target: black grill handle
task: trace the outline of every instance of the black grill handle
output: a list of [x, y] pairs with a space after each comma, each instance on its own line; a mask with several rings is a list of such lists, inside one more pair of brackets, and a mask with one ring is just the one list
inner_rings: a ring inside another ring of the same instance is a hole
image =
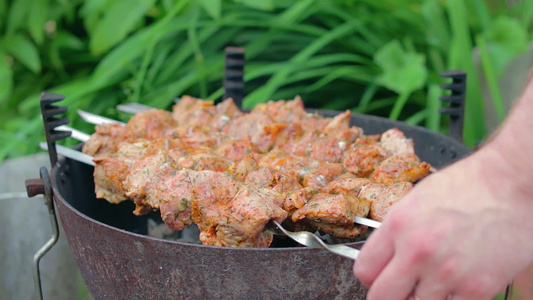
[[466, 72], [459, 70], [453, 70], [440, 73], [439, 76], [446, 78], [452, 78], [452, 82], [450, 83], [440, 85], [441, 89], [450, 90], [452, 94], [439, 97], [439, 101], [449, 102], [449, 107], [444, 107], [439, 109], [439, 113], [449, 115], [450, 119], [449, 124], [449, 136], [463, 143], [464, 118], [465, 110], [466, 88]]
[[237, 107], [242, 108], [242, 101], [244, 97], [244, 72], [245, 58], [244, 54], [245, 52], [244, 48], [238, 47], [227, 47], [225, 50], [225, 68], [223, 84], [224, 90], [224, 95], [222, 101], [228, 98], [232, 98]]
[[45, 205], [47, 206], [52, 227], [52, 236], [49, 241], [38, 250], [34, 256], [33, 260], [34, 276], [34, 281], [36, 289], [38, 295], [38, 299], [42, 300], [43, 298], [40, 270], [39, 264], [41, 259], [56, 243], [59, 237], [59, 228], [54, 205], [52, 186], [48, 171], [46, 167], [40, 167], [40, 179], [30, 179], [25, 181], [26, 190], [29, 197], [33, 197], [37, 195], [44, 195]]
[[71, 131], [58, 131], [54, 129], [59, 126], [68, 124], [71, 121], [67, 118], [57, 116], [67, 112], [67, 106], [56, 106], [52, 104], [60, 101], [66, 98], [62, 95], [53, 93], [43, 92], [40, 97], [41, 112], [42, 114], [45, 134], [48, 146], [48, 151], [50, 158], [51, 166], [54, 167], [58, 160], [57, 150], [56, 152], [55, 142], [71, 136]]

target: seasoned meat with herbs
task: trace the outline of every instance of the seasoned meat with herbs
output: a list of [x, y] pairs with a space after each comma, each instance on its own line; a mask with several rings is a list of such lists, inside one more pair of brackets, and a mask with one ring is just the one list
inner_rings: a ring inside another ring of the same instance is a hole
[[381, 135], [379, 143], [381, 147], [385, 149], [391, 155], [396, 155], [413, 154], [415, 153], [414, 148], [414, 143], [412, 139], [406, 138], [403, 132], [396, 128], [393, 128], [386, 131]]
[[375, 181], [381, 183], [389, 183], [401, 181], [405, 181], [414, 182], [425, 177], [425, 176], [429, 175], [430, 168], [430, 164], [426, 162], [421, 162], [419, 158], [414, 154], [405, 154], [401, 155], [394, 155], [382, 161], [373, 172], [370, 178]]
[[[257, 188], [245, 184], [224, 173], [205, 171], [209, 173], [208, 178], [201, 183], [196, 185], [192, 190], [191, 204], [192, 218], [201, 231], [200, 239], [205, 245], [240, 247], [268, 247], [272, 241], [272, 234], [264, 231], [266, 225], [271, 219], [282, 223], [288, 215], [281, 207], [283, 203], [283, 196], [269, 189]], [[189, 171], [188, 177], [194, 177], [199, 172]]]
[[390, 210], [394, 204], [401, 200], [412, 188], [413, 184], [409, 182], [396, 182], [388, 185], [377, 183], [370, 183], [362, 186], [357, 197], [371, 202], [370, 211], [370, 217], [375, 220], [382, 221], [385, 216]]
[[303, 221], [309, 224], [317, 230], [342, 238], [353, 238], [361, 234], [366, 230], [366, 226], [356, 225], [354, 221], [355, 216], [366, 217], [370, 210], [370, 202], [345, 194], [333, 194], [319, 193], [311, 197], [303, 207], [297, 210], [291, 215], [292, 222]]
[[93, 133], [88, 141], [84, 144], [82, 148], [82, 152], [89, 155], [95, 156], [103, 154], [108, 154], [115, 153], [118, 149], [121, 143], [127, 140], [127, 128], [121, 124], [114, 124], [106, 123], [104, 124], [95, 126], [95, 133]]
[[370, 175], [376, 168], [381, 161], [384, 160], [387, 155], [387, 152], [384, 148], [377, 145], [354, 145], [344, 153], [343, 162], [342, 162], [345, 169], [349, 172], [359, 177], [366, 177]]

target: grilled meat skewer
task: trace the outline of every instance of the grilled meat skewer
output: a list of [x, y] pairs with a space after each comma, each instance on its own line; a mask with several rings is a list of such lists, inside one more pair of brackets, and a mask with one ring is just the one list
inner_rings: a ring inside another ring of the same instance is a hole
[[[369, 213], [380, 220], [393, 203], [401, 199], [401, 191], [410, 189], [408, 183], [418, 180], [429, 173], [429, 164], [420, 161], [414, 153], [413, 142], [396, 129], [392, 129], [379, 136], [364, 136], [360, 128], [349, 125], [349, 111], [332, 118], [326, 118], [305, 112], [301, 99], [265, 103], [258, 106], [248, 114], [241, 113], [230, 99], [215, 106], [211, 102], [184, 96], [173, 108], [172, 113], [155, 109], [143, 111], [135, 115], [126, 125], [106, 124], [96, 127], [96, 132], [83, 148], [84, 152], [95, 156], [95, 179], [97, 195], [114, 203], [127, 199], [133, 200], [136, 205], [135, 213], [140, 215], [159, 208], [166, 225], [178, 231], [194, 221], [202, 229], [204, 244], [224, 246], [265, 246], [270, 239], [236, 227], [228, 227], [208, 216], [224, 215], [231, 203], [249, 203], [247, 210], [258, 211], [266, 204], [256, 199], [256, 194], [267, 195], [269, 211], [284, 210], [286, 215], [274, 214], [267, 218], [279, 221], [291, 215], [291, 221], [342, 237], [352, 237], [365, 230], [353, 225], [353, 214], [366, 217]], [[383, 191], [390, 191], [385, 201], [377, 195], [360, 194], [369, 183], [385, 187]], [[228, 195], [217, 195], [217, 184], [209, 180], [231, 182], [235, 189], [225, 190]], [[237, 215], [228, 219], [254, 220], [255, 214], [246, 216], [247, 211], [232, 209]], [[198, 178], [212, 174], [198, 185], [196, 180], [175, 181], [186, 174]], [[213, 211], [198, 210], [206, 205]], [[332, 213], [335, 207], [345, 213]], [[194, 195], [205, 195], [202, 201]], [[365, 180], [364, 184], [358, 183], [358, 179]], [[332, 219], [322, 217], [329, 214]], [[351, 216], [351, 226], [347, 221]]]

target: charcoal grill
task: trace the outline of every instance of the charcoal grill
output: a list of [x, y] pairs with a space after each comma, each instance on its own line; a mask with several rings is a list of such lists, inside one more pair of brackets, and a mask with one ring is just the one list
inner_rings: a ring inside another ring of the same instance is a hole
[[[53, 238], [35, 255], [35, 281], [40, 291], [39, 260], [57, 240], [58, 228], [55, 211], [59, 212], [65, 234], [83, 278], [94, 299], [365, 299], [367, 289], [352, 275], [352, 261], [323, 250], [299, 247], [295, 245], [275, 244], [281, 247], [261, 248], [229, 248], [206, 246], [151, 237], [147, 235], [149, 220], [161, 223], [159, 214], [155, 213], [139, 217], [132, 214], [134, 206], [130, 200], [113, 205], [102, 199], [96, 199], [94, 192], [93, 167], [68, 158], [59, 159], [55, 150], [55, 142], [69, 135], [53, 129], [57, 126], [67, 124], [69, 119], [57, 117], [67, 109], [53, 105], [65, 97], [55, 94], [44, 92], [40, 99], [52, 168], [50, 172], [44, 167], [40, 169], [40, 179], [26, 180], [28, 195], [44, 194], [54, 230]], [[441, 168], [467, 155], [470, 151], [461, 141], [464, 96], [465, 74], [459, 70], [441, 74], [454, 80], [442, 88], [453, 90], [452, 94], [441, 99], [453, 103], [443, 112], [450, 115], [450, 133], [454, 136], [445, 136], [423, 128], [379, 117], [357, 114], [352, 115], [351, 124], [362, 127], [367, 134], [381, 133], [388, 129], [395, 127], [403, 131], [407, 137], [414, 139], [416, 152], [421, 159], [430, 163], [437, 168]], [[227, 53], [226, 76], [224, 83], [227, 97], [233, 97], [239, 105], [243, 95], [242, 72], [244, 64], [242, 49], [231, 48]], [[317, 112], [327, 117], [335, 116], [339, 111], [318, 110]], [[346, 245], [359, 249], [364, 242], [353, 242]]]

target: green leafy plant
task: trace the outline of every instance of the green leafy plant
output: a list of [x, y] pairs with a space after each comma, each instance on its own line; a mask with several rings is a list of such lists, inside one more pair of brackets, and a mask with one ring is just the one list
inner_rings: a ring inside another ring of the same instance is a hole
[[485, 123], [479, 112], [483, 105], [477, 71], [472, 56], [474, 49], [480, 50], [483, 68], [501, 116], [506, 115], [500, 104], [503, 100], [496, 83], [504, 65], [525, 51], [525, 46], [531, 39], [533, 3], [525, 0], [509, 8], [505, 1], [461, 0], [330, 0], [270, 0], [266, 1], [230, 0], [173, 1], [169, 0], [100, 0], [96, 1], [34, 0], [0, 1], [0, 159], [38, 152], [38, 142], [44, 140], [39, 112], [38, 94], [46, 90], [67, 96], [61, 104], [69, 107], [68, 117], [72, 120], [72, 126], [91, 133], [93, 128], [76, 117], [76, 108], [123, 120], [129, 117], [118, 113], [114, 108], [119, 103], [136, 102], [160, 108], [169, 108], [173, 98], [186, 94], [213, 100], [223, 96], [222, 81], [224, 65], [223, 51], [226, 46], [243, 46], [246, 50], [246, 87], [245, 108], [267, 100], [290, 99], [299, 94], [308, 107], [343, 110], [394, 118], [446, 134], [446, 119], [438, 114], [441, 78], [437, 75], [444, 70], [461, 69], [468, 73], [468, 84], [464, 141], [470, 145], [486, 137]]

